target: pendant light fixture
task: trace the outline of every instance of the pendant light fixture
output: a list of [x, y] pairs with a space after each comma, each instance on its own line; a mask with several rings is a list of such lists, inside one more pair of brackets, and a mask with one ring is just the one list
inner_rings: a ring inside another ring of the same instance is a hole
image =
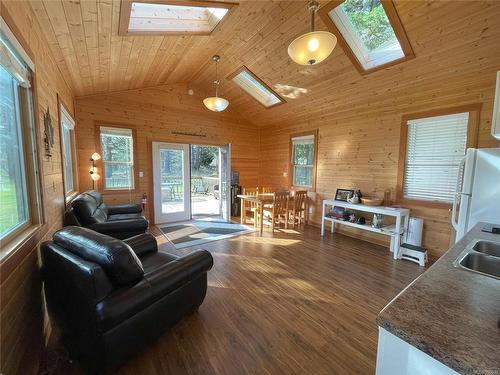
[[218, 72], [217, 67], [220, 60], [220, 55], [214, 55], [211, 59], [215, 62], [216, 70], [216, 78], [213, 83], [215, 86], [215, 96], [204, 98], [203, 102], [207, 109], [215, 112], [219, 112], [223, 111], [227, 108], [229, 104], [228, 100], [218, 97], [218, 87], [220, 83], [218, 79]]
[[308, 8], [311, 15], [311, 31], [298, 37], [292, 41], [288, 48], [288, 53], [291, 59], [298, 64], [303, 65], [314, 65], [320, 63], [328, 57], [336, 46], [337, 40], [336, 36], [329, 32], [325, 31], [315, 31], [315, 14], [319, 7], [318, 1], [311, 0], [309, 1]]

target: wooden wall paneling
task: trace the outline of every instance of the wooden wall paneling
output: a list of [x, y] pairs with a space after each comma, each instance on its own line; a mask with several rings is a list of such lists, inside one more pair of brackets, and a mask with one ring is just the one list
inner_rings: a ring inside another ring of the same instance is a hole
[[[73, 112], [73, 95], [72, 80], [67, 70], [59, 62], [64, 51], [52, 52], [54, 45], [47, 42], [44, 35], [53, 30], [42, 30], [37, 13], [36, 7], [44, 4], [16, 1], [2, 1], [0, 5], [1, 14], [25, 49], [30, 53], [35, 65], [34, 85], [35, 113], [38, 128], [37, 137], [40, 165], [43, 213], [45, 223], [28, 251], [20, 256], [17, 252], [0, 262], [1, 277], [0, 322], [1, 372], [5, 374], [37, 374], [44, 341], [45, 329], [50, 329], [44, 312], [38, 263], [37, 249], [40, 242], [50, 238], [53, 232], [61, 227], [64, 204], [64, 193], [62, 175], [62, 166], [58, 125], [58, 94], [66, 104], [68, 111]], [[44, 157], [43, 126], [43, 115], [49, 107], [55, 132], [55, 143], [52, 151], [53, 155], [51, 159]]]
[[[143, 192], [148, 193], [150, 208], [152, 203], [151, 141], [200, 144], [232, 144], [232, 168], [239, 171], [241, 184], [249, 186], [257, 184], [259, 164], [259, 131], [257, 127], [249, 123], [229, 109], [222, 113], [212, 113], [203, 106], [202, 97], [197, 95], [191, 96], [187, 94], [187, 85], [178, 85], [169, 85], [77, 98], [76, 105], [78, 151], [81, 156], [79, 168], [80, 186], [82, 191], [91, 188], [91, 180], [88, 174], [89, 163], [84, 155], [91, 155], [96, 149], [96, 124], [102, 125], [109, 124], [135, 128], [137, 133], [136, 140], [136, 158], [134, 166], [136, 172], [143, 171], [144, 177], [138, 179], [137, 188], [132, 192], [105, 192], [105, 199], [109, 204], [131, 202], [139, 203]], [[188, 132], [204, 134], [207, 137], [198, 137], [174, 135], [172, 131]]]

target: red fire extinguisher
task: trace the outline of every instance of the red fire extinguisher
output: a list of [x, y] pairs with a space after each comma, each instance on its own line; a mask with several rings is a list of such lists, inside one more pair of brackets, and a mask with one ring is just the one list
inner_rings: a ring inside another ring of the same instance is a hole
[[147, 197], [146, 193], [143, 193], [141, 201], [143, 210], [145, 210], [147, 203]]

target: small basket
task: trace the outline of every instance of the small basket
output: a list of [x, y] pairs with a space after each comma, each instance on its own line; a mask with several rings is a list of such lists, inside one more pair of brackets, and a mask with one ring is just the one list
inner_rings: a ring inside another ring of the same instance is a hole
[[361, 203], [368, 206], [379, 206], [382, 204], [383, 200], [382, 198], [361, 198]]

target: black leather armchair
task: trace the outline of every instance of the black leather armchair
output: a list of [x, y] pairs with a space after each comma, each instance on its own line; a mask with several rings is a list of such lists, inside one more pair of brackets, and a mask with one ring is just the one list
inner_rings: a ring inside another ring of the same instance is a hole
[[207, 271], [211, 269], [213, 262], [211, 254], [204, 250], [198, 250], [185, 256], [179, 257], [158, 250], [155, 238], [149, 234], [144, 234], [122, 241], [81, 227], [69, 226], [55, 233], [52, 240], [41, 244], [42, 273], [46, 298], [50, 316], [55, 322], [61, 334], [62, 343], [67, 347], [71, 357], [78, 360], [87, 372], [100, 373], [115, 368], [186, 315], [196, 310], [204, 300], [207, 288]]
[[150, 223], [142, 215], [142, 207], [138, 204], [132, 204], [108, 206], [103, 202], [101, 193], [91, 190], [80, 194], [72, 200], [70, 208], [66, 210], [64, 217], [64, 225], [82, 226], [104, 234], [112, 236], [119, 239], [125, 239], [146, 232]]

